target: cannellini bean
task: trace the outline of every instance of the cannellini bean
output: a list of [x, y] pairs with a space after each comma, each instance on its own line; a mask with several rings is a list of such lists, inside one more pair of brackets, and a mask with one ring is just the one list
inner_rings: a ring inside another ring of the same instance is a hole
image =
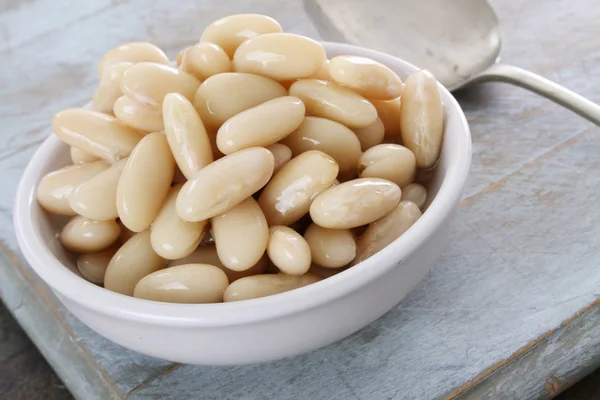
[[140, 132], [124, 124], [115, 118], [105, 114], [85, 109], [67, 109], [56, 114], [53, 119], [52, 124], [53, 131], [61, 140], [67, 144], [112, 163], [128, 156], [143, 136]]
[[169, 93], [180, 93], [191, 101], [201, 83], [193, 76], [174, 67], [155, 63], [146, 62], [142, 62], [134, 65], [125, 70], [121, 82], [121, 89], [125, 95], [135, 100], [152, 106], [161, 107], [165, 95]]
[[70, 154], [73, 164], [79, 164], [91, 162], [99, 160], [100, 158], [91, 154], [88, 153], [75, 147], [71, 147], [70, 150]]
[[285, 292], [312, 284], [321, 280], [322, 278], [315, 274], [308, 273], [302, 276], [293, 276], [282, 274], [268, 274], [251, 276], [240, 279], [228, 286], [224, 294], [224, 301], [228, 302], [245, 300], [269, 296]]
[[312, 199], [319, 193], [332, 185], [339, 171], [338, 165], [332, 157], [320, 151], [312, 150], [301, 154], [289, 161], [271, 180], [263, 190], [258, 201], [264, 213], [269, 225], [289, 225], [298, 220], [308, 212]]
[[415, 153], [418, 167], [426, 169], [434, 166], [439, 156], [442, 143], [444, 124], [443, 108], [436, 79], [427, 71], [423, 70], [410, 75], [406, 82], [406, 87], [402, 97], [402, 102], [400, 110], [401, 133], [403, 144]]
[[368, 224], [384, 216], [394, 209], [401, 199], [401, 190], [397, 185], [387, 180], [375, 178], [362, 178], [352, 180], [330, 188], [317, 195], [310, 206], [310, 216], [315, 223], [323, 227], [333, 229], [346, 229]]
[[118, 184], [116, 197], [118, 214], [124, 225], [134, 232], [141, 232], [149, 228], [152, 222], [158, 213], [169, 191], [175, 170], [175, 163], [167, 142], [165, 134], [158, 132], [146, 135], [131, 154], [127, 161]]
[[59, 236], [59, 240], [62, 245], [69, 250], [74, 252], [81, 253], [97, 252], [108, 248], [119, 238], [120, 228], [116, 221], [96, 221], [80, 216], [74, 216], [63, 228]]
[[354, 265], [368, 258], [377, 252], [381, 250], [398, 238], [415, 223], [422, 214], [419, 208], [415, 203], [408, 201], [402, 201], [391, 212], [382, 218], [370, 224], [366, 231], [357, 239], [357, 253], [356, 257], [352, 263]]
[[313, 263], [325, 268], [341, 268], [348, 264], [355, 258], [356, 252], [356, 245], [353, 234], [347, 229], [327, 229], [313, 223], [307, 229], [303, 235], [310, 248]]
[[233, 66], [228, 56], [222, 48], [213, 43], [200, 42], [190, 47], [183, 53], [179, 67], [182, 70], [196, 77], [198, 80], [203, 81], [212, 76], [221, 73], [233, 71]]
[[184, 54], [191, 46], [189, 46], [180, 51], [176, 57], [176, 63], [177, 67], [180, 67], [182, 63]]
[[235, 52], [239, 45], [248, 39], [258, 35], [269, 33], [282, 32], [282, 29], [278, 22], [272, 18], [265, 15], [255, 14], [238, 14], [225, 17], [218, 20], [209, 25], [204, 31], [199, 42], [208, 42], [213, 43], [221, 47], [227, 54], [232, 59]]
[[185, 183], [177, 199], [177, 212], [182, 219], [193, 222], [205, 220], [228, 211], [262, 188], [272, 176], [274, 167], [274, 158], [271, 152], [263, 148], [248, 148], [224, 157], [206, 166], [196, 173], [194, 178]]
[[361, 148], [363, 152], [383, 142], [385, 134], [385, 129], [382, 120], [378, 117], [374, 123], [366, 127], [362, 128], [358, 128], [354, 129], [354, 133], [355, 133], [361, 145]]
[[158, 255], [166, 259], [177, 259], [185, 257], [192, 253], [198, 246], [206, 231], [206, 226], [208, 221], [192, 222], [184, 221], [177, 215], [176, 208], [176, 200], [183, 184], [179, 184], [171, 188], [163, 205], [152, 224], [151, 231], [151, 243], [154, 250]]
[[206, 303], [215, 303], [223, 301], [223, 294], [229, 283], [226, 274], [220, 269], [212, 265], [204, 264], [187, 264], [160, 270], [147, 275], [136, 284], [133, 295], [134, 297], [161, 302], [201, 304]]
[[345, 126], [337, 122], [328, 119], [316, 117], [305, 117], [301, 124], [297, 129], [282, 140], [282, 143], [286, 145], [291, 149], [294, 156], [309, 150], [319, 150], [333, 157], [339, 166], [340, 171], [343, 172], [356, 168], [361, 152], [361, 146], [359, 141], [354, 132]]
[[[278, 97], [287, 96], [287, 90], [279, 83], [271, 79], [256, 75], [244, 73], [222, 73], [209, 78], [201, 84], [195, 95], [194, 104], [204, 124], [212, 129], [216, 130], [228, 119], [246, 110]], [[235, 92], [235, 96], [230, 95]]]
[[163, 104], [163, 112], [164, 126], [168, 142], [176, 162], [180, 170], [187, 179], [191, 179], [195, 173], [213, 161], [213, 157], [211, 145], [209, 137], [203, 124], [194, 107], [189, 100], [180, 94], [174, 93], [166, 94]]
[[36, 198], [41, 207], [51, 213], [70, 216], [76, 215], [76, 213], [69, 204], [69, 197], [73, 191], [77, 187], [99, 173], [107, 169], [111, 166], [103, 161], [94, 161], [94, 162], [72, 165], [49, 173], [41, 179], [36, 192]]
[[298, 233], [294, 230], [288, 227], [279, 225], [276, 225], [269, 228], [269, 237], [267, 249], [267, 253], [270, 259], [279, 270], [287, 275], [298, 276], [304, 275], [310, 267], [311, 263], [311, 250], [305, 239]]
[[245, 271], [256, 265], [265, 252], [269, 238], [269, 229], [263, 213], [254, 197], [249, 197], [231, 210], [211, 218], [211, 231], [214, 238], [219, 258], [225, 267], [234, 271]]
[[233, 271], [224, 266], [219, 258], [215, 245], [205, 245], [197, 248], [193, 253], [186, 257], [170, 262], [169, 266], [200, 263], [203, 264], [208, 264], [216, 266], [225, 272], [230, 283], [244, 277], [261, 274], [265, 272], [269, 263], [268, 257], [265, 253], [256, 264], [249, 269], [242, 271]]
[[124, 62], [136, 63], [144, 61], [152, 62], [162, 64], [169, 64], [168, 58], [162, 50], [153, 44], [145, 42], [132, 42], [113, 48], [104, 55], [99, 65], [98, 72], [99, 77], [102, 78], [106, 69], [110, 66], [117, 63]]
[[91, 253], [81, 254], [77, 259], [77, 268], [83, 277], [90, 282], [99, 285], [103, 285], [106, 269], [111, 259], [119, 248], [118, 246], [113, 246], [108, 249], [102, 251]]
[[120, 86], [122, 77], [124, 72], [129, 66], [134, 65], [130, 62], [118, 62], [107, 67], [102, 75], [99, 85], [94, 93], [92, 103], [94, 109], [101, 112], [112, 113], [115, 101], [123, 94]]
[[395, 183], [402, 188], [411, 183], [414, 179], [416, 171], [416, 162], [414, 154], [408, 149], [400, 145], [392, 144], [381, 144], [371, 148], [362, 154], [359, 161], [358, 166], [359, 177], [364, 178], [368, 178], [372, 177], [386, 179]]
[[376, 61], [363, 57], [346, 55], [348, 56], [337, 56], [330, 60], [329, 67], [329, 74], [336, 83], [349, 88], [355, 91], [359, 94], [369, 99], [390, 100], [399, 97], [402, 93], [404, 86], [401, 79], [396, 73], [386, 66]]
[[318, 70], [312, 75], [307, 78], [310, 79], [316, 79], [320, 80], [333, 81], [333, 80], [329, 72], [330, 60], [325, 59]]
[[160, 108], [137, 101], [127, 96], [120, 96], [114, 103], [113, 111], [117, 119], [134, 128], [144, 132], [155, 132], [163, 129], [163, 116]]
[[371, 102], [376, 109], [379, 117], [382, 121], [385, 129], [385, 135], [391, 137], [396, 138], [400, 138], [400, 113], [401, 99], [397, 98], [392, 100], [371, 100]]
[[149, 230], [137, 234], [130, 238], [115, 254], [108, 264], [104, 278], [104, 287], [109, 290], [122, 294], [132, 296], [136, 285], [141, 279], [151, 273], [161, 269], [165, 266], [166, 261], [155, 253], [151, 245]]
[[117, 219], [118, 215], [116, 203], [116, 193], [118, 183], [126, 163], [127, 159], [122, 159], [107, 169], [97, 174], [74, 189], [68, 199], [70, 207], [78, 214], [87, 218], [102, 221]]
[[267, 101], [262, 104], [244, 111], [227, 120], [219, 129], [217, 135], [217, 145], [222, 154], [229, 154], [245, 148], [267, 146], [277, 142], [285, 137], [298, 128], [304, 119], [305, 109], [304, 104], [297, 97], [287, 96]]
[[306, 111], [308, 115], [326, 118], [336, 121], [350, 128], [361, 128], [366, 127], [374, 123], [377, 118], [377, 110], [368, 100], [349, 89], [341, 86], [333, 82], [311, 79], [301, 79], [292, 84], [289, 90], [290, 95], [300, 98], [304, 103], [306, 107]]
[[417, 183], [412, 183], [402, 188], [402, 196], [401, 201], [410, 201], [414, 203], [421, 209], [423, 208], [427, 199], [427, 192], [424, 186]]
[[280, 143], [274, 143], [266, 148], [273, 153], [274, 157], [274, 162], [275, 164], [274, 169], [274, 173], [278, 172], [287, 162], [289, 162], [292, 157], [292, 152], [290, 148]]
[[242, 43], [235, 52], [233, 59], [234, 71], [252, 73], [268, 77], [280, 81], [309, 77], [318, 71], [326, 59], [325, 51], [321, 44], [310, 38], [290, 33], [268, 33], [251, 38]]

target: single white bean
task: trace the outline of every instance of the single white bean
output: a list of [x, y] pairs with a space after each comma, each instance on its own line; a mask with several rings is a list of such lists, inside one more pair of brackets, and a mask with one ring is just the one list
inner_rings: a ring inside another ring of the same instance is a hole
[[206, 231], [207, 221], [193, 222], [184, 221], [177, 215], [176, 208], [176, 200], [183, 184], [178, 184], [171, 188], [166, 199], [156, 217], [152, 223], [151, 232], [151, 243], [154, 250], [159, 256], [169, 260], [182, 258], [187, 256], [193, 252], [198, 246]]
[[104, 287], [109, 290], [122, 294], [132, 296], [136, 285], [142, 278], [157, 270], [161, 269], [165, 266], [166, 261], [155, 253], [152, 247], [150, 239], [150, 231], [149, 230], [136, 234], [123, 244], [110, 261], [107, 267], [104, 279]]
[[175, 172], [175, 163], [167, 142], [165, 134], [156, 131], [144, 137], [136, 147], [127, 161], [118, 183], [116, 197], [118, 214], [121, 221], [131, 230], [135, 232], [140, 232], [148, 229], [159, 211], [169, 191]]
[[227, 302], [247, 300], [257, 298], [264, 297], [281, 293], [303, 287], [321, 280], [322, 278], [315, 274], [308, 273], [302, 276], [294, 276], [282, 274], [268, 274], [251, 276], [240, 279], [228, 286], [224, 294], [224, 301]]
[[270, 259], [279, 270], [287, 275], [298, 276], [304, 275], [310, 267], [311, 263], [311, 250], [305, 239], [298, 233], [289, 227], [283, 226], [272, 226], [269, 230], [269, 239], [267, 249], [267, 253]]
[[185, 183], [177, 198], [177, 212], [182, 219], [193, 222], [205, 220], [228, 211], [262, 188], [272, 176], [274, 167], [274, 158], [272, 153], [266, 149], [258, 147], [245, 149], [226, 156], [210, 164], [198, 171], [192, 179]]
[[228, 269], [235, 271], [246, 271], [256, 265], [265, 252], [269, 238], [269, 229], [263, 213], [253, 196], [248, 198], [229, 211], [211, 218], [211, 231], [214, 238], [219, 258]]
[[86, 253], [97, 252], [108, 248], [119, 238], [120, 232], [120, 228], [116, 221], [96, 221], [80, 216], [75, 216], [64, 226], [59, 236], [59, 240], [62, 245], [69, 250], [78, 253]]
[[310, 216], [315, 223], [323, 227], [333, 229], [346, 229], [368, 224], [386, 215], [396, 207], [401, 197], [401, 189], [395, 184], [387, 180], [375, 178], [362, 178], [348, 181], [336, 186], [331, 187], [316, 196], [310, 207]]
[[394, 210], [382, 218], [370, 224], [366, 231], [357, 239], [357, 253], [356, 257], [352, 263], [354, 265], [368, 258], [383, 249], [399, 237], [411, 227], [418, 219], [422, 214], [419, 208], [415, 203], [408, 201], [401, 201]]
[[313, 223], [305, 230], [304, 237], [310, 248], [313, 263], [325, 268], [340, 268], [345, 266], [351, 262], [355, 257], [356, 253], [356, 245], [353, 234], [347, 229], [327, 229]]
[[134, 297], [161, 302], [201, 304], [222, 302], [224, 292], [229, 283], [227, 277], [223, 271], [215, 266], [204, 264], [188, 264], [171, 267], [154, 272], [144, 277], [136, 284], [133, 295]]

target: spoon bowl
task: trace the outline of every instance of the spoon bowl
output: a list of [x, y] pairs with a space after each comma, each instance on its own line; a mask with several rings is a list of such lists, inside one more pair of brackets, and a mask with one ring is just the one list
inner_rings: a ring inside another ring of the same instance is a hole
[[451, 91], [476, 83], [488, 81], [500, 81], [514, 84], [539, 94], [569, 109], [600, 126], [600, 106], [581, 96], [541, 76], [517, 67], [500, 63], [500, 54], [502, 44], [499, 19], [490, 4], [485, 0], [373, 0], [369, 2], [361, 0], [304, 0], [305, 8], [325, 40], [343, 42], [371, 48], [395, 55], [433, 73], [440, 82]]

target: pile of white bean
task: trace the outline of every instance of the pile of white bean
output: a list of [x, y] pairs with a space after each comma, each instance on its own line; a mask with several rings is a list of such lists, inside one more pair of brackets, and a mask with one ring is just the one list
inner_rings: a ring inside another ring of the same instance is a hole
[[78, 268], [84, 278], [111, 291], [140, 298], [174, 303], [207, 303], [235, 301], [271, 295], [311, 284], [341, 271], [373, 255], [405, 232], [419, 218], [426, 199], [426, 189], [414, 181], [418, 172], [434, 169], [440, 152], [443, 133], [443, 109], [435, 79], [426, 71], [414, 72], [404, 83], [391, 69], [373, 60], [354, 56], [338, 56], [328, 61], [322, 45], [312, 39], [283, 32], [278, 22], [264, 15], [246, 14], [227, 17], [208, 25], [198, 43], [182, 51], [174, 68], [163, 51], [149, 43], [129, 43], [107, 52], [99, 66], [100, 83], [93, 97], [93, 109], [68, 109], [55, 114], [52, 131], [70, 147], [73, 164], [43, 176], [36, 193], [39, 204], [48, 212], [72, 217], [59, 234], [61, 244], [76, 255]]

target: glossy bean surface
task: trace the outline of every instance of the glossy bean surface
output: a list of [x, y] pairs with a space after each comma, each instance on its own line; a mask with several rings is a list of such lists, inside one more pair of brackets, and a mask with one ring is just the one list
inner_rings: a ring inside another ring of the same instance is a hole
[[404, 85], [398, 75], [388, 67], [378, 62], [368, 58], [357, 56], [338, 56], [331, 59], [329, 65], [329, 74], [335, 82], [351, 89], [363, 96], [370, 99], [389, 100], [399, 97], [402, 93]]
[[397, 185], [387, 180], [375, 178], [362, 178], [348, 181], [328, 189], [316, 196], [310, 207], [310, 216], [315, 223], [323, 227], [333, 229], [346, 229], [368, 224], [386, 215], [396, 207], [401, 197], [401, 190]]
[[108, 113], [113, 112], [114, 102], [123, 94], [120, 86], [122, 77], [124, 72], [129, 66], [134, 65], [130, 62], [121, 62], [110, 65], [106, 68], [103, 73], [98, 86], [93, 95], [92, 102], [93, 108], [98, 111]]
[[120, 232], [120, 228], [116, 221], [97, 221], [79, 216], [75, 216], [64, 226], [59, 236], [59, 240], [62, 245], [69, 250], [78, 253], [84, 253], [97, 252], [108, 248], [118, 239]]
[[148, 42], [132, 42], [130, 43], [124, 44], [112, 49], [105, 54], [101, 60], [99, 65], [98, 72], [99, 77], [102, 77], [106, 69], [110, 66], [120, 62], [125, 62], [136, 63], [145, 61], [168, 65], [169, 64], [169, 60], [165, 53], [158, 47]]
[[294, 230], [288, 227], [279, 225], [269, 227], [269, 237], [267, 249], [267, 253], [270, 259], [277, 268], [286, 275], [299, 276], [304, 275], [310, 267], [311, 263], [311, 250], [305, 239], [298, 233]]
[[229, 154], [242, 149], [252, 147], [265, 147], [275, 143], [287, 136], [297, 128], [303, 122], [305, 111], [304, 104], [297, 97], [286, 96], [270, 100], [253, 108], [244, 111], [227, 120], [219, 129], [217, 135], [217, 145], [222, 154]]
[[211, 231], [214, 238], [219, 258], [225, 267], [234, 271], [245, 271], [257, 264], [265, 252], [269, 238], [269, 229], [263, 213], [253, 196], [248, 198], [229, 211], [211, 218]]
[[379, 178], [386, 179], [395, 183], [402, 188], [413, 181], [416, 173], [416, 160], [414, 155], [408, 148], [395, 144], [381, 144], [371, 148], [363, 153], [360, 157], [358, 167], [359, 177], [364, 178]]
[[312, 150], [301, 154], [291, 160], [274, 176], [261, 193], [258, 201], [270, 225], [289, 225], [303, 217], [308, 211], [312, 200], [317, 194], [331, 186], [335, 180], [339, 170], [338, 165], [332, 157], [320, 151]]
[[233, 71], [232, 63], [228, 56], [223, 49], [214, 43], [201, 42], [189, 47], [183, 54], [178, 68], [196, 77], [198, 80], [203, 81], [212, 76], [221, 73]]
[[94, 161], [94, 162], [72, 165], [60, 169], [49, 173], [42, 178], [39, 183], [36, 192], [36, 198], [39, 204], [46, 210], [52, 213], [57, 214], [71, 216], [76, 214], [69, 202], [69, 197], [76, 188], [96, 175], [108, 169], [110, 165], [104, 161]]
[[228, 302], [246, 300], [278, 294], [302, 287], [320, 281], [322, 278], [315, 274], [308, 274], [301, 276], [293, 276], [281, 274], [268, 274], [246, 277], [238, 280], [227, 287], [224, 294], [224, 301]]
[[135, 232], [141, 232], [149, 228], [152, 222], [158, 213], [169, 191], [175, 172], [175, 163], [164, 133], [157, 132], [145, 136], [129, 157], [123, 170], [117, 186], [117, 210], [120, 219], [127, 228]]
[[244, 73], [224, 73], [210, 77], [201, 84], [194, 97], [194, 104], [204, 124], [215, 131], [226, 121], [232, 117], [246, 110], [278, 97], [287, 96], [287, 90], [279, 83], [266, 77]]
[[163, 104], [163, 111], [164, 127], [168, 143], [179, 169], [187, 179], [191, 179], [195, 173], [213, 161], [213, 155], [210, 140], [204, 125], [190, 101], [180, 94], [174, 93], [170, 93], [165, 98]]
[[304, 103], [306, 107], [306, 111], [308, 115], [330, 119], [340, 123], [350, 128], [361, 128], [366, 127], [374, 123], [377, 118], [377, 111], [373, 105], [366, 99], [350, 89], [341, 86], [333, 82], [311, 79], [302, 79], [293, 83], [289, 90], [290, 95], [300, 98]]
[[83, 277], [90, 282], [99, 285], [103, 285], [106, 269], [110, 261], [118, 249], [118, 246], [111, 246], [111, 248], [102, 251], [91, 253], [81, 254], [77, 259], [77, 268]]
[[136, 234], [123, 244], [110, 261], [107, 267], [104, 279], [104, 287], [109, 290], [125, 295], [132, 296], [136, 285], [141, 279], [151, 273], [163, 268], [166, 264], [166, 260], [157, 255], [151, 246], [150, 235], [150, 230]]
[[227, 277], [223, 271], [215, 266], [206, 264], [185, 264], [156, 271], [142, 278], [135, 286], [133, 296], [139, 298], [161, 302], [198, 304], [222, 302], [223, 294], [229, 283]]
[[323, 118], [306, 116], [303, 120], [299, 127], [294, 131], [283, 139], [282, 143], [289, 147], [292, 151], [293, 157], [310, 150], [319, 150], [333, 157], [337, 163], [341, 172], [345, 172], [356, 167], [361, 153], [361, 146], [359, 141], [354, 132], [345, 126], [337, 122]]
[[177, 198], [177, 212], [182, 219], [193, 222], [205, 220], [228, 211], [262, 188], [272, 176], [274, 167], [274, 158], [271, 152], [262, 147], [245, 149], [224, 157], [210, 164], [199, 171], [192, 179], [185, 183]]
[[366, 127], [362, 128], [357, 128], [353, 130], [358, 139], [361, 145], [361, 149], [363, 152], [383, 142], [385, 134], [385, 128], [381, 118], [378, 117], [374, 123]]
[[326, 59], [325, 51], [321, 44], [310, 38], [290, 33], [270, 33], [253, 37], [242, 43], [237, 49], [233, 58], [233, 63], [235, 71], [255, 74], [271, 78], [280, 81], [309, 77], [318, 71]]
[[282, 29], [278, 22], [269, 16], [258, 14], [236, 14], [219, 19], [208, 26], [204, 31], [200, 39], [201, 42], [208, 42], [213, 43], [221, 47], [227, 54], [232, 59], [239, 45], [248, 39], [261, 34], [282, 32]]
[[140, 132], [128, 126], [112, 116], [87, 109], [77, 108], [79, 109], [69, 109], [61, 111], [54, 116], [52, 126], [54, 133], [65, 143], [72, 146], [112, 163], [128, 156], [143, 136]]
[[161, 107], [165, 95], [169, 93], [180, 93], [191, 101], [200, 85], [200, 81], [191, 75], [174, 67], [155, 63], [145, 62], [141, 62], [130, 67], [125, 71], [121, 80], [121, 89], [125, 95], [137, 101], [156, 107]]
[[350, 230], [346, 229], [327, 229], [313, 223], [308, 227], [304, 233], [304, 237], [310, 248], [313, 263], [325, 268], [340, 268], [345, 266], [351, 262], [355, 257], [356, 253], [356, 245], [354, 237]]
[[198, 246], [205, 233], [206, 229], [207, 221], [191, 222], [182, 220], [177, 214], [176, 209], [176, 202], [177, 196], [181, 189], [182, 184], [177, 184], [171, 188], [159, 212], [152, 222], [151, 231], [151, 243], [154, 250], [159, 256], [169, 260], [178, 259], [185, 257], [192, 253]]
[[418, 168], [426, 169], [434, 166], [439, 156], [442, 143], [444, 124], [444, 117], [443, 108], [436, 80], [429, 72], [423, 70], [410, 75], [406, 82], [406, 87], [402, 97], [402, 103], [400, 109], [401, 135], [403, 144], [415, 154]]
[[213, 265], [223, 270], [227, 276], [230, 283], [247, 276], [262, 274], [266, 271], [269, 261], [267, 255], [263, 255], [257, 263], [249, 269], [242, 271], [234, 271], [224, 266], [219, 258], [216, 247], [212, 244], [208, 244], [206, 245], [202, 245], [189, 255], [181, 259], [170, 261], [169, 266], [200, 263]]
[[116, 118], [127, 125], [143, 132], [152, 132], [161, 131], [163, 128], [163, 123], [162, 110], [157, 107], [137, 101], [127, 96], [120, 96], [114, 103], [113, 111]]
[[126, 163], [127, 159], [122, 159], [107, 169], [100, 172], [74, 189], [68, 199], [70, 207], [78, 214], [87, 218], [102, 221], [109, 220], [113, 220], [118, 217], [116, 197], [117, 186]]
[[426, 188], [422, 185], [417, 183], [412, 183], [402, 188], [402, 196], [401, 201], [410, 201], [414, 203], [422, 210], [426, 202], [427, 198], [427, 192]]
[[386, 247], [405, 232], [419, 219], [422, 214], [419, 208], [415, 203], [408, 201], [401, 201], [394, 210], [384, 217], [370, 224], [366, 231], [357, 239], [357, 255], [352, 264], [356, 264], [366, 259]]

